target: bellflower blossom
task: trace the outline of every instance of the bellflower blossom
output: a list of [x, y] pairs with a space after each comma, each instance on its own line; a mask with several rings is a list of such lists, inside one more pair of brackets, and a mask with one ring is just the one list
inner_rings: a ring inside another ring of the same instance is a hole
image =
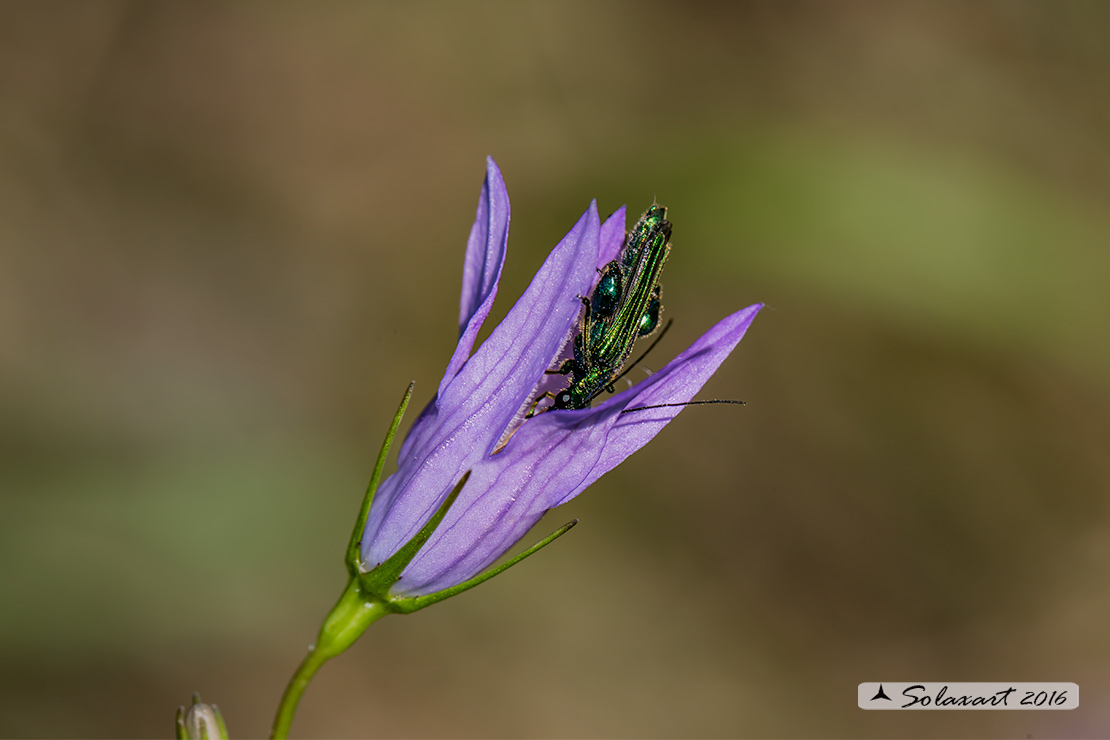
[[652, 439], [682, 408], [655, 408], [624, 414], [629, 409], [690, 401], [743, 336], [762, 304], [753, 305], [725, 318], [662, 369], [639, 384], [586, 409], [549, 411], [525, 420], [522, 413], [546, 386], [567, 380], [544, 372], [561, 364], [582, 308], [581, 296], [589, 295], [601, 268], [619, 255], [625, 235], [624, 207], [601, 224], [595, 202], [552, 251], [518, 302], [472, 355], [473, 344], [495, 298], [506, 252], [510, 211], [508, 195], [498, 166], [489, 158], [486, 178], [466, 250], [459, 321], [459, 339], [435, 397], [414, 423], [400, 450], [397, 471], [381, 484], [374, 497], [361, 542], [362, 570], [370, 570], [394, 554], [426, 525], [469, 470], [469, 476], [453, 504], [389, 589], [390, 597], [420, 597], [447, 589], [471, 579], [509, 550], [549, 510], [567, 502]]
[[625, 213], [623, 207], [601, 224], [595, 201], [550, 254], [522, 296], [477, 350], [472, 347], [494, 301], [506, 253], [510, 208], [502, 175], [491, 158], [465, 257], [457, 344], [435, 396], [415, 421], [399, 451], [397, 471], [378, 486], [388, 451], [412, 392], [410, 384], [381, 450], [345, 555], [350, 581], [285, 689], [275, 717], [271, 738], [286, 738], [303, 691], [322, 664], [347, 649], [370, 624], [388, 614], [412, 612], [467, 589], [510, 567], [567, 531], [573, 522], [502, 564], [490, 569], [547, 511], [570, 500], [649, 441], [682, 410], [680, 406], [644, 408], [690, 401], [740, 340], [762, 305], [754, 305], [728, 316], [653, 376], [591, 408], [548, 410], [527, 419], [526, 413], [540, 394], [567, 384], [567, 377], [544, 371], [559, 368], [570, 352], [583, 297], [590, 295], [601, 268], [620, 255], [625, 236]]

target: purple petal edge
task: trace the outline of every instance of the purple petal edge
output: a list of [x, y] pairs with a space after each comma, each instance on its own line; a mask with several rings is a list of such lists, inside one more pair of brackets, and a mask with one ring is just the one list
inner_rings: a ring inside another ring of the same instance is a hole
[[[618, 408], [622, 411], [658, 404], [691, 401], [740, 341], [764, 304], [754, 304], [723, 319], [652, 377], [602, 404], [597, 411]], [[682, 411], [684, 407], [668, 407], [621, 414], [609, 430], [598, 462], [582, 482], [551, 505], [556, 506], [570, 501], [603, 475], [645, 445]]]
[[506, 255], [510, 215], [510, 205], [506, 187], [500, 171], [492, 157], [487, 157], [487, 173], [481, 193], [475, 219], [469, 238], [464, 262], [463, 281], [460, 299], [460, 337], [439, 387], [440, 394], [470, 356], [477, 335], [494, 302]]
[[438, 398], [469, 357], [475, 340], [494, 302], [507, 251], [508, 230], [511, 216], [510, 202], [502, 174], [493, 158], [487, 155], [487, 171], [480, 194], [474, 222], [469, 235], [464, 262], [462, 286], [460, 297], [459, 338], [437, 390], [436, 396], [425, 405], [411, 425], [400, 446], [400, 457], [405, 457], [419, 444], [436, 409]]

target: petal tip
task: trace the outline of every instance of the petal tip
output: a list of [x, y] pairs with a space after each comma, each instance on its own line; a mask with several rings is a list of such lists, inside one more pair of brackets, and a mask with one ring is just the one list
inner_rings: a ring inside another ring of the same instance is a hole
[[487, 184], [494, 184], [498, 191], [507, 199], [507, 194], [503, 176], [499, 167], [491, 155], [487, 155], [486, 161], [487, 167], [486, 180]]

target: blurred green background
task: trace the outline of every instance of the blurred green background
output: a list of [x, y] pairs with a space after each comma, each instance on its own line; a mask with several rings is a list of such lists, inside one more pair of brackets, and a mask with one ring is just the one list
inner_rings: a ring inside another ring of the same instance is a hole
[[[341, 3], [5, 2], [0, 8], [0, 736], [168, 737], [175, 708], [197, 690], [220, 705], [235, 736], [264, 736], [283, 686], [346, 578], [340, 557], [375, 453], [406, 382], [416, 379], [418, 406], [433, 392], [454, 344], [462, 256], [488, 154], [498, 159], [511, 193], [514, 219], [496, 320], [594, 196], [604, 215], [626, 203], [633, 218], [656, 198], [671, 209], [675, 244], [663, 281], [672, 329], [652, 360], [657, 368], [725, 314], [760, 300], [769, 305], [702, 396], [746, 399], [748, 406], [689, 409], [642, 452], [542, 523], [527, 543], [574, 516], [583, 524], [525, 565], [433, 610], [380, 622], [310, 686], [293, 729], [296, 736], [489, 737], [1107, 736], [1110, 651], [1110, 343], [1110, 5], [1100, 2]], [[856, 683], [875, 680], [1078, 681], [1082, 708], [1071, 712], [863, 712], [855, 706]]]

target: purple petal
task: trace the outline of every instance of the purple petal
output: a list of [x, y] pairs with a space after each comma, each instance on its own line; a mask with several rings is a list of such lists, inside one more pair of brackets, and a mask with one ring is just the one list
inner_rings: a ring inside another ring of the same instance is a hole
[[501, 172], [492, 157], [487, 157], [487, 171], [469, 238], [464, 263], [462, 290], [460, 298], [459, 339], [434, 398], [423, 408], [410, 427], [401, 445], [400, 457], [407, 456], [424, 436], [434, 415], [438, 396], [455, 376], [470, 355], [477, 335], [494, 302], [506, 254], [510, 213], [510, 202]]
[[564, 337], [573, 325], [581, 307], [579, 296], [587, 292], [594, 276], [600, 226], [595, 201], [552, 252], [526, 290], [501, 323], [482, 344], [440, 398], [441, 407], [454, 416], [470, 418], [477, 410], [490, 409], [490, 417], [482, 432], [486, 437], [484, 454], [489, 454], [521, 403], [528, 398], [561, 346]]
[[621, 410], [615, 407], [607, 410], [597, 409], [565, 413], [545, 413], [525, 423], [501, 452], [480, 462], [473, 470], [467, 484], [437, 530], [405, 570], [403, 580], [395, 589], [396, 593], [410, 595], [430, 593], [462, 581], [482, 571], [512, 547], [543, 515], [563, 492], [586, 481], [602, 454], [607, 430], [615, 421]]
[[595, 202], [551, 253], [518, 302], [439, 395], [434, 413], [428, 419], [418, 441], [403, 448], [398, 471], [383, 483], [377, 492], [367, 525], [365, 561], [372, 563], [385, 559], [415, 533], [442, 501], [465, 472], [489, 455], [501, 435], [550, 363], [581, 306], [577, 296], [588, 290], [595, 271], [600, 225]]
[[622, 206], [608, 217], [601, 227], [600, 244], [597, 267], [601, 269], [611, 261], [618, 258], [625, 241], [626, 229], [626, 207]]
[[[725, 318], [652, 377], [602, 404], [599, 410], [613, 408], [623, 410], [668, 403], [681, 403], [691, 400], [738, 344], [763, 304], [755, 304]], [[646, 444], [684, 408], [680, 406], [644, 410], [620, 415], [608, 432], [600, 460], [583, 480], [550, 506], [560, 505], [572, 499], [603, 475]]]
[[470, 355], [474, 341], [494, 302], [506, 252], [510, 217], [510, 207], [508, 195], [501, 173], [492, 157], [487, 157], [487, 173], [469, 238], [464, 264], [459, 323], [460, 338], [440, 385], [440, 395]]

